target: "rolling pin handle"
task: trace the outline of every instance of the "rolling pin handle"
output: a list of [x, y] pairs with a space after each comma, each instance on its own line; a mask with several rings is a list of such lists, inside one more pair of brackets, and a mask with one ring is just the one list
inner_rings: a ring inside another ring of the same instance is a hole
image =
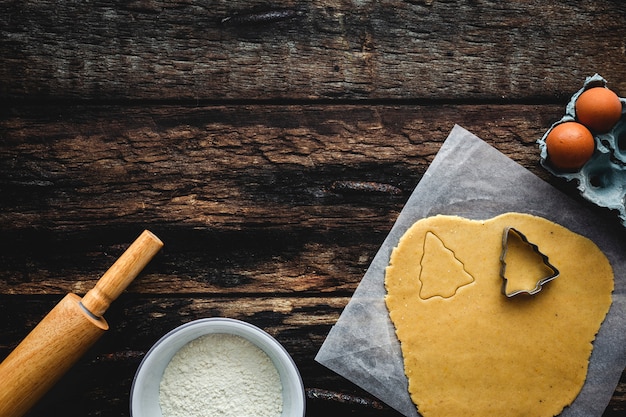
[[163, 244], [158, 238], [148, 231], [144, 231], [100, 279], [94, 288], [81, 299], [78, 295], [70, 294], [63, 298], [0, 364], [0, 417], [22, 417], [73, 365], [109, 327], [102, 315], [110, 305], [139, 273], [161, 248]]
[[129, 247], [105, 273], [91, 290], [87, 292], [81, 301], [81, 305], [95, 317], [101, 317], [111, 304], [127, 287], [163, 246], [163, 242], [150, 231], [145, 230]]

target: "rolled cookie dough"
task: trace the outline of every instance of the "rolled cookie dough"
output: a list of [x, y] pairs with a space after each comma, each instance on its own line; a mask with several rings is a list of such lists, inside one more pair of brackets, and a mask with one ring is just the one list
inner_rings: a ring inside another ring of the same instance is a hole
[[[392, 253], [385, 277], [386, 304], [400, 342], [411, 397], [423, 417], [519, 416], [550, 417], [557, 415], [576, 398], [584, 383], [593, 341], [612, 303], [613, 271], [606, 257], [592, 241], [546, 219], [521, 213], [507, 213], [485, 221], [475, 221], [453, 216], [435, 216], [418, 221], [405, 233]], [[503, 229], [512, 227], [521, 232], [544, 253], [561, 274], [534, 295], [521, 294], [508, 299], [501, 293], [500, 259]]]

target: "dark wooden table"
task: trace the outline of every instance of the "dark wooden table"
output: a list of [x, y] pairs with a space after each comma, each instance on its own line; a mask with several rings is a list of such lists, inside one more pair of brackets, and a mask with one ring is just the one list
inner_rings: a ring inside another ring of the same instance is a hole
[[[564, 112], [565, 103], [589, 75], [600, 73], [620, 96], [626, 95], [626, 3], [622, 1], [465, 0], [365, 1], [121, 1], [99, 2], [1, 1], [0, 11], [0, 358], [4, 358], [66, 292], [84, 294], [144, 227], [159, 235], [167, 246], [106, 314], [112, 328], [28, 415], [129, 416], [129, 387], [142, 356], [164, 333], [181, 324], [203, 317], [225, 316], [250, 321], [274, 335], [293, 356], [302, 373], [308, 397], [308, 415], [399, 416], [396, 412], [313, 360], [408, 197], [455, 123], [465, 127], [545, 180], [574, 194], [540, 168], [536, 141]], [[626, 375], [603, 416], [622, 416], [626, 409]]]

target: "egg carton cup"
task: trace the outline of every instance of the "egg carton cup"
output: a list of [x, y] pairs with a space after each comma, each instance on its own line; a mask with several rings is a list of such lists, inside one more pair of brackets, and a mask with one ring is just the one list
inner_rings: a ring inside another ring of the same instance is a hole
[[615, 211], [619, 217], [622, 225], [626, 226], [626, 99], [619, 97], [622, 104], [622, 116], [609, 132], [600, 134], [592, 133], [595, 141], [595, 150], [591, 158], [576, 172], [559, 170], [553, 167], [548, 160], [546, 141], [547, 136], [554, 127], [565, 122], [576, 121], [575, 103], [578, 98], [585, 90], [595, 87], [606, 87], [607, 81], [596, 73], [593, 77], [587, 77], [582, 88], [572, 96], [566, 107], [565, 115], [558, 121], [537, 141], [540, 149], [540, 162], [543, 167], [554, 176], [576, 183], [577, 189], [582, 197], [595, 205]]

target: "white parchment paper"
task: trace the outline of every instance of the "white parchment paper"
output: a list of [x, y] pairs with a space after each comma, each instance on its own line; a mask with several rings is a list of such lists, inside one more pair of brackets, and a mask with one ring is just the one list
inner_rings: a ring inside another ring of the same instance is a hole
[[385, 305], [384, 273], [392, 250], [406, 230], [418, 219], [438, 214], [457, 215], [472, 219], [487, 219], [506, 212], [524, 212], [549, 219], [593, 240], [607, 256], [614, 270], [615, 284], [612, 306], [596, 338], [585, 385], [574, 403], [562, 412], [561, 417], [600, 417], [608, 404], [626, 364], [626, 234], [623, 229], [591, 212], [580, 203], [574, 201], [477, 137], [459, 126], [455, 126], [409, 199], [342, 314], [331, 330], [315, 359], [320, 363], [364, 389], [404, 415], [411, 417], [419, 415], [409, 396], [400, 347]]

